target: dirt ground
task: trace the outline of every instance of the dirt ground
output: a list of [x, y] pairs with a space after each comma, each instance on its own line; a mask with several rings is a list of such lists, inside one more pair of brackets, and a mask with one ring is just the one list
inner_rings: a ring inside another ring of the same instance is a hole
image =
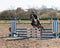
[[[11, 24], [0, 24], [0, 43], [0, 48], [60, 48], [60, 38], [47, 39], [42, 40], [39, 38], [32, 38], [21, 40], [15, 40], [7, 41], [2, 38], [1, 37], [5, 37], [8, 36], [9, 32], [10, 33], [8, 29], [9, 29], [10, 25]], [[20, 27], [26, 27], [24, 28], [33, 27], [29, 24], [19, 24], [17, 25], [18, 29]], [[51, 24], [43, 24], [42, 26], [44, 26], [45, 28], [49, 27], [47, 28], [51, 28]], [[59, 28], [60, 30], [60, 25]]]

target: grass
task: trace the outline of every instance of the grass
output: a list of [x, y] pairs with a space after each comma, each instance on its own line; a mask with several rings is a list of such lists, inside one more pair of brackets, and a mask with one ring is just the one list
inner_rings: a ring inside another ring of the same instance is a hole
[[[3, 22], [3, 23], [0, 22], [0, 24], [11, 24], [12, 23], [7, 23]], [[29, 23], [16, 23], [19, 24], [31, 24]], [[51, 23], [40, 23], [43, 24], [53, 24]], [[60, 23], [59, 22], [59, 24], [60, 24]]]
[[[9, 23], [3, 22], [1, 23], [0, 21], [0, 24], [12, 24], [8, 22]], [[19, 24], [31, 24], [29, 23], [16, 23]], [[40, 23], [43, 24], [52, 24], [50, 23]]]
[[[19, 21], [21, 22], [16, 21], [17, 24], [30, 24], [32, 22], [28, 21]], [[12, 22], [10, 21], [0, 21], [0, 24], [10, 24]], [[53, 24], [49, 22], [42, 22], [44, 23], [40, 23], [43, 24]], [[60, 25], [60, 22], [59, 23]]]

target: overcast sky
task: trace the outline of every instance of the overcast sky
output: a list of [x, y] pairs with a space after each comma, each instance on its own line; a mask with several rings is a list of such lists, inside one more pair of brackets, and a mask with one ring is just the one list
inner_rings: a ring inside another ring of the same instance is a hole
[[35, 8], [39, 8], [43, 5], [47, 6], [48, 8], [52, 8], [50, 7], [54, 8], [54, 7], [58, 9], [60, 9], [60, 0], [0, 0], [0, 11], [1, 11], [9, 9], [16, 9], [18, 7], [22, 7], [24, 9], [35, 7]]

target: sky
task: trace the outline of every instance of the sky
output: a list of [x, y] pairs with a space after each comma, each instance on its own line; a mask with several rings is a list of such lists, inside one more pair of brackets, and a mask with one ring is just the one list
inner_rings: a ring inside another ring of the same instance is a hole
[[60, 0], [0, 0], [0, 11], [6, 10], [9, 9], [7, 10], [11, 9], [15, 9], [19, 7], [22, 7], [24, 9], [33, 8], [33, 7], [37, 8], [41, 8], [41, 6], [46, 6], [48, 8], [52, 8], [50, 7], [55, 8], [56, 8], [60, 10]]

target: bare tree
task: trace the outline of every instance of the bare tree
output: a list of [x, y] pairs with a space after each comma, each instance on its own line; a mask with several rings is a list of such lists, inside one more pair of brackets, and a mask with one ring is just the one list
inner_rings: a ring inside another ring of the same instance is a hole
[[56, 11], [50, 11], [48, 14], [49, 17], [50, 15], [50, 18], [56, 17], [57, 15]]

